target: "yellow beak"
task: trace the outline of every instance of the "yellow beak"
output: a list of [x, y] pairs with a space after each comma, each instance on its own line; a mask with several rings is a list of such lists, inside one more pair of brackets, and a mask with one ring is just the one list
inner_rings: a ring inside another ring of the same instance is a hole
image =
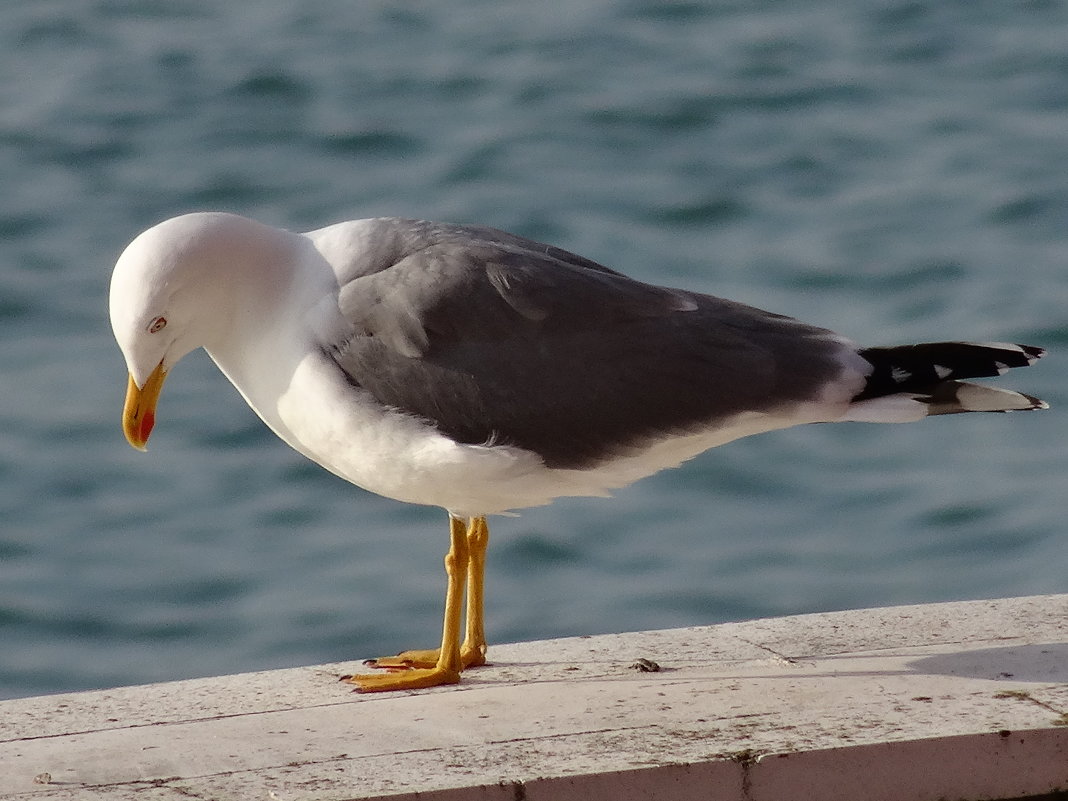
[[124, 433], [131, 446], [144, 452], [155, 421], [155, 409], [167, 372], [163, 367], [161, 362], [153, 371], [140, 389], [131, 375], [129, 381], [122, 419]]

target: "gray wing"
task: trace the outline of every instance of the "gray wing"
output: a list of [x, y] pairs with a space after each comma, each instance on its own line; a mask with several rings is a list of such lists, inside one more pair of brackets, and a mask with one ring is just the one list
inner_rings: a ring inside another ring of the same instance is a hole
[[390, 220], [380, 222], [392, 246], [379, 250], [360, 275], [342, 286], [338, 304], [354, 328], [346, 340], [326, 347], [348, 381], [370, 392], [380, 403], [422, 417], [459, 442], [510, 444], [536, 451], [551, 467], [582, 467], [658, 434], [696, 430], [743, 411], [768, 409], [817, 397], [821, 387], [841, 374], [841, 342], [819, 328], [711, 296], [654, 286], [633, 280], [574, 254], [490, 229]]

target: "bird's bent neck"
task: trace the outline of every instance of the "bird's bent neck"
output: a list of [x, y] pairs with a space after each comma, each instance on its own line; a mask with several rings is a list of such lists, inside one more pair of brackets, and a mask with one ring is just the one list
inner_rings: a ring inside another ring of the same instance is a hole
[[[263, 230], [244, 242], [241, 249], [233, 253], [225, 266], [225, 275], [214, 282], [214, 291], [218, 293], [218, 306], [212, 316], [214, 324], [205, 328], [204, 349], [252, 404], [247, 377], [249, 370], [276, 375], [281, 382], [290, 368], [288, 352], [301, 345], [302, 334], [307, 334], [308, 310], [330, 297], [336, 297], [337, 285], [333, 272], [309, 239], [302, 235], [263, 226]], [[269, 363], [259, 364], [265, 358]]]
[[299, 294], [310, 251], [314, 250], [302, 235], [262, 225], [249, 220], [247, 232], [239, 229], [227, 236], [225, 256], [204, 259], [202, 269], [212, 272], [203, 283], [210, 288], [210, 296], [204, 298], [202, 328], [205, 340], [201, 343], [209, 352], [224, 352], [228, 344], [244, 339], [271, 325], [272, 318], [291, 309], [295, 293]]

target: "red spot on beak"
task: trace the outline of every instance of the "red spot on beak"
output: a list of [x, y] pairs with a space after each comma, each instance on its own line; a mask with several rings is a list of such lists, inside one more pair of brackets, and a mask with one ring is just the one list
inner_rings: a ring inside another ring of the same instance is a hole
[[142, 418], [140, 429], [141, 440], [147, 442], [154, 426], [155, 418], [153, 411], [147, 411]]

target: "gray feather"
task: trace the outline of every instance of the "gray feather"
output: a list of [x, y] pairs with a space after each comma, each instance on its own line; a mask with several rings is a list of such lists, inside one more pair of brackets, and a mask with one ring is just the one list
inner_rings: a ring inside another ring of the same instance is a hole
[[766, 410], [811, 399], [840, 374], [842, 344], [825, 330], [719, 298], [641, 283], [574, 254], [494, 230], [383, 219], [390, 247], [379, 247], [366, 264], [353, 265], [354, 278], [340, 288], [339, 303], [354, 332], [345, 342], [323, 343], [350, 382], [370, 392], [381, 403], [421, 417], [460, 442], [512, 444], [538, 452], [550, 467], [580, 467], [610, 456], [651, 436], [697, 429], [743, 411]]

